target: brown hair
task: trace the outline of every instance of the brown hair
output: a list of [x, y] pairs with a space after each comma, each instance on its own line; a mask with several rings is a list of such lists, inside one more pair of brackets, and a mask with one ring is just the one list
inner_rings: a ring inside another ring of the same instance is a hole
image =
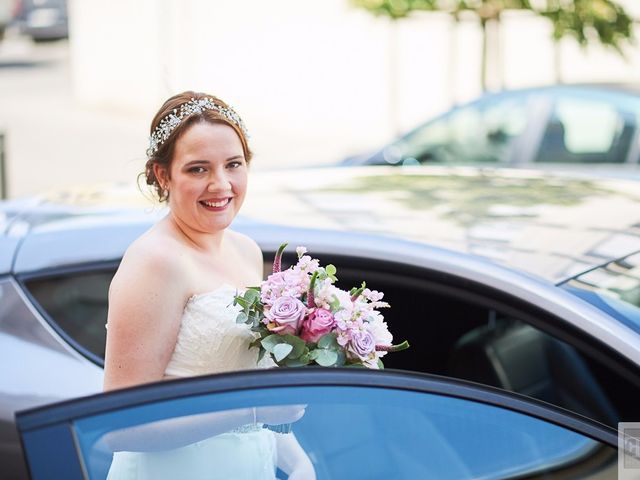
[[[155, 189], [160, 201], [167, 201], [169, 194], [162, 187], [153, 170], [155, 164], [164, 166], [169, 173], [177, 140], [185, 133], [192, 124], [200, 122], [221, 123], [228, 125], [234, 129], [241, 140], [245, 160], [248, 165], [252, 157], [252, 153], [248, 146], [247, 137], [239, 126], [215, 110], [204, 109], [201, 113], [193, 114], [181, 121], [173, 130], [170, 135], [147, 160], [144, 172], [140, 174], [144, 176], [147, 184]], [[225, 102], [212, 95], [190, 91], [186, 91], [171, 97], [165, 101], [152, 120], [150, 128], [151, 135], [164, 117], [192, 99], [198, 100], [208, 98], [221, 107], [230, 108]]]

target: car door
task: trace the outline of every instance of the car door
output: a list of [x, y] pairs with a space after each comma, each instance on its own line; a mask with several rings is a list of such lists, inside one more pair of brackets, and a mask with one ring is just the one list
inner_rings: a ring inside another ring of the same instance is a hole
[[[167, 420], [181, 418], [197, 422], [198, 416], [218, 412], [228, 412], [257, 407], [285, 408], [291, 405], [305, 405], [305, 415], [291, 426], [292, 432], [313, 464], [318, 479], [389, 478], [585, 478], [597, 473], [599, 478], [617, 478], [617, 435], [615, 430], [535, 400], [467, 382], [414, 373], [349, 369], [305, 368], [242, 372], [162, 382], [83, 398], [17, 413], [17, 422], [32, 479], [104, 479], [110, 467], [113, 451], [109, 438], [135, 428], [152, 426], [160, 439]], [[237, 458], [226, 459], [239, 464], [248, 458], [240, 453]], [[165, 472], [168, 476], [173, 465], [165, 462]], [[277, 442], [287, 433], [273, 433]], [[283, 470], [278, 469], [278, 478], [288, 478]], [[189, 471], [181, 471], [182, 478], [189, 478]], [[149, 450], [143, 443], [137, 450]]]

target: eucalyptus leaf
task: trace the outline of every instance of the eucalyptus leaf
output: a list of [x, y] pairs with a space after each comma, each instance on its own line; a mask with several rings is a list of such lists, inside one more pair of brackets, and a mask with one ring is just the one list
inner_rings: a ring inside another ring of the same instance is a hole
[[311, 350], [308, 354], [308, 357], [310, 361], [315, 361], [318, 357], [321, 351], [320, 349], [313, 349], [315, 350]]
[[245, 300], [250, 303], [254, 303], [255, 301], [259, 299], [259, 294], [256, 290], [252, 290], [250, 289], [245, 292], [244, 297]]
[[280, 335], [274, 334], [272, 334], [268, 336], [261, 340], [261, 345], [268, 351], [272, 353], [275, 346], [282, 343], [283, 341]]
[[301, 367], [306, 365], [310, 362], [304, 362], [299, 359], [286, 358], [285, 365], [288, 367]]
[[381, 359], [378, 359], [377, 364], [379, 369], [384, 369], [384, 365]]
[[336, 352], [329, 350], [322, 349], [318, 349], [319, 354], [317, 356], [316, 361], [319, 365], [327, 367], [333, 366], [337, 362], [338, 356]]
[[335, 363], [335, 366], [344, 366], [346, 362], [346, 356], [344, 352], [345, 351], [340, 350], [336, 352], [338, 357]]
[[246, 323], [248, 318], [246, 314], [244, 312], [240, 312], [236, 318], [236, 323], [241, 324]]
[[234, 304], [238, 304], [239, 305], [244, 309], [248, 308], [249, 306], [249, 305], [245, 299], [241, 297], [235, 297], [234, 300]]
[[293, 346], [287, 343], [281, 343], [274, 346], [272, 352], [274, 355], [276, 361], [279, 362], [286, 358], [293, 349]]
[[320, 338], [317, 344], [318, 348], [323, 349], [331, 348], [337, 346], [337, 337], [335, 333], [327, 333]]
[[257, 359], [257, 362], [260, 362], [263, 358], [266, 352], [266, 350], [261, 348], [260, 347]]
[[290, 334], [287, 334], [282, 336], [283, 341], [291, 345], [294, 348], [289, 356], [291, 358], [297, 358], [303, 353], [306, 346], [305, 341], [298, 337]]

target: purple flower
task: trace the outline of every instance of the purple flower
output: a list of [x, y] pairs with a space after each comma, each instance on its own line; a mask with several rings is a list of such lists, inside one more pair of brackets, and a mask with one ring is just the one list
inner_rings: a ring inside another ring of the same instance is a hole
[[301, 338], [308, 342], [318, 343], [319, 338], [328, 333], [331, 332], [336, 323], [336, 320], [331, 312], [322, 308], [317, 308], [303, 322], [302, 327]]
[[366, 360], [371, 353], [375, 351], [375, 341], [373, 336], [368, 330], [352, 330], [350, 336], [351, 338], [348, 344], [348, 350], [362, 360]]
[[284, 296], [276, 299], [270, 309], [265, 312], [265, 318], [269, 320], [268, 329], [273, 332], [283, 335], [288, 334], [298, 335], [302, 322], [306, 313], [306, 308], [304, 304], [296, 298], [289, 296]]

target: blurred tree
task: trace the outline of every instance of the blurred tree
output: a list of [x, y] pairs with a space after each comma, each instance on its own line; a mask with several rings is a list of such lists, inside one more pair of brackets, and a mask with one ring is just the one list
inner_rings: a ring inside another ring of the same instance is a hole
[[621, 5], [612, 0], [545, 0], [542, 6], [535, 11], [550, 20], [553, 25], [553, 38], [555, 45], [555, 61], [556, 80], [562, 82], [561, 61], [559, 43], [563, 37], [573, 37], [582, 47], [586, 47], [591, 41], [596, 40], [604, 46], [614, 49], [625, 59], [623, 45], [634, 42], [633, 26], [634, 22]]
[[[553, 25], [553, 38], [556, 45], [565, 36], [574, 37], [580, 45], [585, 46], [595, 39], [607, 47], [611, 47], [624, 56], [622, 48], [625, 42], [633, 42], [633, 21], [623, 8], [614, 0], [351, 0], [352, 4], [365, 9], [377, 15], [387, 16], [394, 20], [406, 17], [416, 11], [442, 11], [450, 14], [457, 23], [462, 12], [473, 12], [479, 20], [483, 35], [481, 83], [483, 91], [487, 90], [489, 49], [488, 26], [493, 25], [495, 29], [493, 50], [497, 53], [499, 49], [499, 27], [501, 16], [505, 10], [529, 10], [550, 20]], [[556, 77], [559, 78], [559, 49], [556, 47]]]

